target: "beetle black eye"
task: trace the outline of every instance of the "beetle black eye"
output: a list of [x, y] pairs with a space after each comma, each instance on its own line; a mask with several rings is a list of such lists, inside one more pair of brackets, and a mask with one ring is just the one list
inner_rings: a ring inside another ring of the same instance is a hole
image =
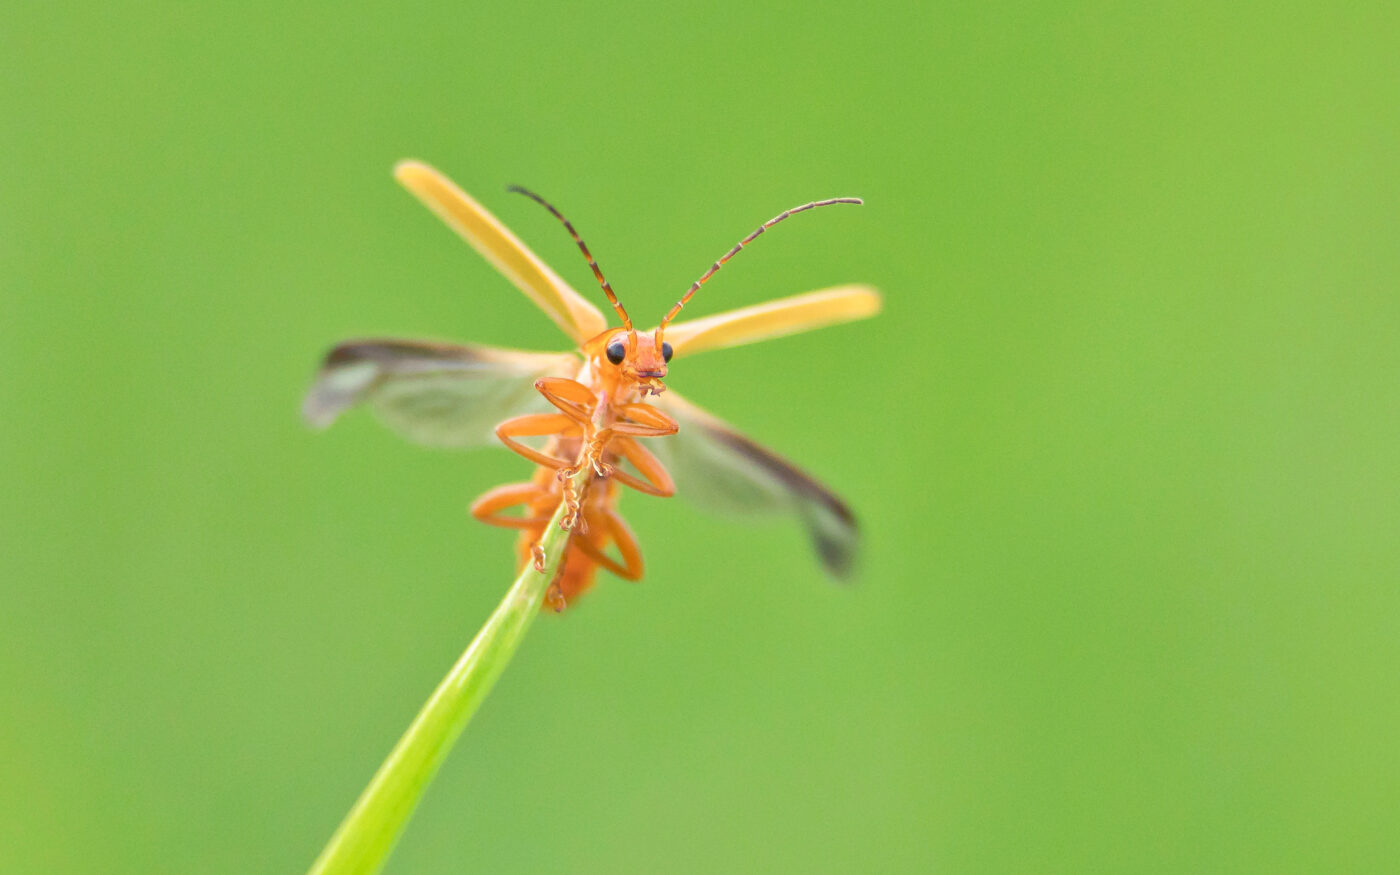
[[664, 361], [668, 362], [672, 359], [673, 351], [669, 342], [663, 341], [661, 348], [662, 357]]
[[625, 357], [626, 351], [626, 344], [620, 340], [613, 340], [606, 348], [606, 355], [609, 361], [614, 364], [620, 364]]

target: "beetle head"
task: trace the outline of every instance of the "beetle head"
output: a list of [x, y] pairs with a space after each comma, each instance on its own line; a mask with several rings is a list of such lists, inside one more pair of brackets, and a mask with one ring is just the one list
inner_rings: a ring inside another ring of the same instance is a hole
[[667, 366], [672, 354], [671, 346], [661, 338], [660, 330], [652, 334], [638, 332], [629, 328], [607, 330], [586, 344], [584, 351], [598, 373], [614, 375], [620, 381], [638, 386], [644, 394], [660, 394], [665, 388], [662, 382], [667, 374]]

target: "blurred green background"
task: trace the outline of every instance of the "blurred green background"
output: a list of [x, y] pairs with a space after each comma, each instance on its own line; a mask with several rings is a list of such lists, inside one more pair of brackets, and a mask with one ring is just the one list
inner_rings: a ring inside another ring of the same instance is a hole
[[389, 177], [395, 159], [428, 159], [474, 193], [580, 289], [596, 294], [585, 266], [552, 218], [503, 186], [527, 183], [555, 201], [579, 227], [631, 311], [651, 323], [710, 262], [761, 220], [813, 197], [860, 194], [867, 207], [802, 216], [737, 260], [697, 297], [691, 316], [842, 282], [871, 281], [887, 295], [878, 320], [677, 362], [669, 384], [824, 478], [858, 509], [866, 535], [864, 576], [854, 589], [826, 584], [795, 525], [751, 526], [634, 494], [623, 501], [650, 563], [643, 585], [607, 579], [571, 614], [544, 617], [429, 793], [387, 871], [1372, 871], [1400, 866], [1400, 389], [1400, 15], [1393, 4], [967, 5], [657, 4], [543, 5], [17, 4], [0, 14], [0, 871], [297, 872], [306, 866], [512, 576], [512, 535], [468, 521], [471, 497], [528, 469], [508, 452], [444, 453], [411, 448], [359, 413], [322, 435], [304, 429], [296, 411], [319, 356], [335, 340], [368, 333], [562, 349], [563, 335]]

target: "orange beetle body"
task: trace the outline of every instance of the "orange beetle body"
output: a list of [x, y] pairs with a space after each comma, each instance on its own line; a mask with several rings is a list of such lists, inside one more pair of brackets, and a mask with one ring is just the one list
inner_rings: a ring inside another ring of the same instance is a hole
[[[665, 498], [675, 493], [674, 483], [661, 463], [634, 438], [673, 435], [679, 426], [661, 410], [640, 403], [647, 394], [663, 392], [667, 357], [653, 335], [639, 335], [634, 331], [607, 330], [583, 344], [584, 363], [574, 378], [541, 378], [534, 383], [537, 391], [560, 411], [552, 414], [528, 414], [503, 422], [494, 430], [503, 443], [539, 466], [530, 482], [500, 486], [474, 501], [471, 514], [486, 523], [523, 530], [517, 545], [522, 564], [535, 556], [534, 550], [559, 503], [566, 501], [572, 506], [563, 524], [572, 531], [562, 569], [549, 594], [550, 604], [558, 611], [591, 587], [598, 565], [627, 580], [640, 580], [644, 570], [637, 540], [616, 510], [619, 483]], [[580, 497], [568, 494], [567, 481], [583, 464], [592, 466], [596, 477]], [[540, 451], [519, 442], [517, 437], [549, 434], [549, 440]], [[622, 460], [627, 460], [642, 476], [616, 470]], [[609, 360], [608, 347], [625, 350], [619, 362]], [[523, 516], [504, 515], [501, 511], [523, 505]], [[606, 554], [609, 545], [616, 545], [618, 559]]]
[[[670, 358], [754, 341], [874, 315], [880, 308], [879, 294], [865, 286], [836, 287], [674, 325], [670, 322], [710, 277], [762, 232], [795, 213], [830, 204], [861, 202], [850, 197], [814, 202], [786, 211], [758, 228], [713, 264], [651, 331], [637, 331], [583, 241], [559, 212], [533, 192], [512, 188], [546, 207], [573, 237], [623, 326], [609, 329], [601, 313], [553, 272], [487, 211], [429, 165], [405, 161], [396, 168], [396, 177], [544, 310], [578, 344], [577, 355], [536, 353], [421, 341], [361, 340], [342, 343], [329, 353], [302, 409], [311, 424], [322, 427], [359, 402], [369, 402], [389, 426], [417, 442], [446, 447], [481, 446], [490, 435], [537, 466], [530, 480], [492, 488], [472, 504], [472, 515], [485, 523], [519, 530], [518, 560], [543, 566], [539, 542], [557, 507], [566, 505], [563, 526], [571, 532], [563, 563], [547, 594], [548, 605], [560, 611], [592, 586], [599, 567], [630, 581], [643, 577], [643, 563], [637, 540], [616, 509], [621, 486], [664, 498], [678, 491], [672, 473], [641, 441], [675, 442], [668, 463], [685, 472], [684, 492], [693, 499], [727, 511], [788, 513], [802, 520], [826, 569], [838, 578], [850, 572], [857, 539], [855, 518], [836, 496], [804, 472], [672, 393], [662, 398]], [[580, 494], [574, 494], [574, 476], [590, 467]], [[538, 448], [520, 439], [544, 438]]]

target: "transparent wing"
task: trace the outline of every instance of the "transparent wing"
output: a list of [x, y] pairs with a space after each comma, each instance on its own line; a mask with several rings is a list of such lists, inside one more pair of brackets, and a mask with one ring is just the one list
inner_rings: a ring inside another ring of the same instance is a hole
[[826, 570], [835, 578], [847, 578], [852, 571], [859, 540], [858, 524], [848, 507], [832, 492], [798, 467], [739, 433], [725, 423], [668, 389], [653, 402], [676, 419], [680, 427], [677, 434], [646, 443], [669, 469], [677, 485], [677, 494], [701, 507], [725, 514], [786, 514], [801, 519]]
[[395, 177], [543, 310], [578, 344], [595, 336], [608, 326], [600, 311], [567, 284], [488, 211], [432, 166], [416, 161], [404, 161], [395, 166]]
[[569, 353], [534, 353], [485, 347], [402, 340], [369, 339], [344, 342], [329, 351], [302, 407], [303, 416], [315, 428], [325, 428], [347, 409], [366, 401], [390, 429], [415, 442], [436, 447], [463, 448], [495, 444], [494, 429], [501, 421], [545, 405], [533, 384], [539, 377], [575, 375], [580, 361]]
[[881, 308], [881, 297], [873, 287], [862, 285], [848, 285], [814, 291], [668, 326], [664, 335], [678, 357], [708, 350], [736, 346], [877, 315]]

